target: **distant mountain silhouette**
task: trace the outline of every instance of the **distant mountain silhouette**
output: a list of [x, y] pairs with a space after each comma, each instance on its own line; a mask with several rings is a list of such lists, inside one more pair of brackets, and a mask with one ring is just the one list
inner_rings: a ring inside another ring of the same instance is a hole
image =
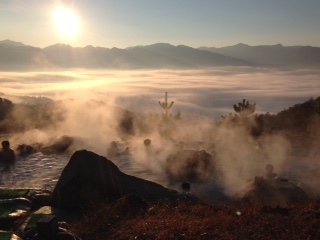
[[25, 45], [21, 43], [14, 42], [9, 40], [0, 41], [0, 69], [14, 70], [17, 69], [43, 69], [66, 68], [110, 69], [141, 69], [182, 68], [194, 68], [218, 66], [251, 66], [249, 62], [239, 59], [228, 57], [222, 55], [185, 46], [176, 46], [161, 43], [147, 46], [138, 46], [124, 49], [114, 48], [111, 49], [107, 48], [88, 46], [81, 48], [63, 44], [55, 44], [42, 49]]
[[0, 45], [2, 45], [8, 47], [15, 47], [26, 46], [26, 45], [20, 42], [18, 42], [12, 41], [8, 39], [6, 40], [0, 41]]
[[[157, 43], [159, 44], [147, 45], [149, 46], [140, 47], [159, 57], [165, 58], [165, 64], [172, 64], [179, 65], [182, 67], [199, 67], [222, 66], [245, 66], [252, 65], [247, 61], [231, 57], [227, 57], [220, 54], [215, 53], [213, 54], [208, 51], [201, 50], [182, 45], [177, 46], [173, 46], [169, 44]], [[132, 50], [137, 48], [131, 48]], [[171, 62], [166, 62], [169, 60]]]
[[43, 67], [43, 65], [47, 65], [47, 57], [44, 53], [41, 48], [34, 47], [25, 45], [21, 43], [8, 40], [3, 40], [5, 41], [0, 41], [0, 70], [10, 70], [31, 69]]
[[320, 47], [302, 46], [291, 46], [285, 47], [280, 44], [274, 45], [270, 45], [250, 46], [241, 43], [233, 46], [224, 47], [220, 48], [209, 47], [202, 47], [198, 49], [206, 50], [211, 52], [220, 54], [231, 57], [236, 58], [242, 59], [260, 66], [273, 67], [277, 68], [290, 67], [302, 67], [315, 68], [320, 67]]
[[26, 45], [22, 43], [9, 40], [0, 41], [0, 70], [45, 70], [65, 68], [109, 69], [162, 69], [166, 68], [171, 69], [181, 69], [202, 68], [222, 66], [259, 66], [280, 68], [285, 67], [320, 67], [320, 48], [316, 47], [304, 46], [285, 47], [279, 44], [271, 46], [251, 46], [243, 44], [238, 44], [234, 46], [218, 48], [210, 47], [202, 47], [197, 49], [182, 45], [175, 46], [165, 43], [160, 43], [144, 46], [136, 46], [124, 49], [112, 48], [94, 47], [90, 45], [82, 48], [63, 44], [57, 44], [49, 46], [45, 48], [39, 48]]
[[185, 46], [173, 46], [169, 44], [157, 44], [146, 46], [141, 46], [122, 49], [114, 48], [110, 49], [106, 48], [88, 46], [83, 48], [74, 48], [68, 45], [56, 44], [43, 49], [49, 60], [57, 66], [62, 67], [74, 67], [97, 68], [118, 68], [122, 69], [161, 68], [190, 68], [214, 66], [246, 66], [251, 64], [248, 62], [230, 57], [226, 57], [222, 55], [192, 48]]

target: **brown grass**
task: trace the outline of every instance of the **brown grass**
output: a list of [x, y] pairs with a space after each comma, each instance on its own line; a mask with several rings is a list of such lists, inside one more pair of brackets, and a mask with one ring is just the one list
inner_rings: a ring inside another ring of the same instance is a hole
[[201, 204], [195, 205], [185, 202], [181, 202], [176, 205], [165, 203], [159, 203], [154, 205], [143, 211], [123, 212], [123, 208], [115, 206], [105, 205], [98, 206], [85, 214], [80, 220], [72, 225], [70, 230], [83, 239], [88, 240], [119, 239], [139, 239], [143, 240], [150, 239], [164, 240], [177, 239], [286, 239], [320, 239], [320, 204], [318, 200], [311, 203], [303, 205], [277, 206], [244, 206], [228, 205], [214, 206], [206, 204]]

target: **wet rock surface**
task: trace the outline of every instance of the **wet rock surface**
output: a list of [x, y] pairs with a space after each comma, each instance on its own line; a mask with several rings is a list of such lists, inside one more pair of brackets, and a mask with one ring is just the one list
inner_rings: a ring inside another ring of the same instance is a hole
[[42, 147], [40, 150], [42, 153], [47, 154], [60, 154], [66, 151], [74, 142], [74, 138], [69, 136], [63, 136], [61, 137], [53, 142], [53, 143], [47, 146]]

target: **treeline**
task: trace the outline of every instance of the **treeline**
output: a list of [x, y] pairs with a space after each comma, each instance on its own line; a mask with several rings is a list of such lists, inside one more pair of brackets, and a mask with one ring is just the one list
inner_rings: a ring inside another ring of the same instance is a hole
[[256, 125], [253, 129], [254, 133], [259, 134], [266, 133], [270, 133], [280, 131], [288, 132], [288, 133], [300, 135], [304, 135], [320, 136], [320, 114], [319, 110], [320, 102], [320, 97], [314, 99], [312, 98], [307, 101], [303, 103], [297, 104], [274, 115], [268, 114], [270, 113], [255, 115], [255, 121]]
[[303, 103], [297, 104], [276, 114], [270, 114], [269, 112], [261, 114], [254, 114], [256, 103], [252, 104], [245, 100], [234, 105], [233, 107], [236, 113], [223, 116], [220, 124], [245, 127], [253, 136], [258, 137], [264, 134], [271, 134], [277, 132], [282, 132], [291, 134], [304, 135], [320, 136], [320, 96], [315, 99], [312, 98]]

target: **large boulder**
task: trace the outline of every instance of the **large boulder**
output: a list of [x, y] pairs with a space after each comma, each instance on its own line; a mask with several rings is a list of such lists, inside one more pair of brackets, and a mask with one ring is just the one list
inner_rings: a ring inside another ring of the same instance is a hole
[[261, 177], [257, 177], [252, 181], [248, 183], [248, 185], [235, 197], [242, 203], [258, 204], [267, 205], [283, 205], [301, 203], [305, 203], [310, 200], [307, 194], [299, 187], [293, 183], [285, 180], [273, 179], [265, 179]]
[[174, 153], [169, 154], [166, 160], [166, 172], [169, 180], [173, 181], [182, 182], [199, 183], [208, 181], [211, 178], [216, 166], [214, 159], [212, 155], [203, 150], [199, 151], [193, 150], [181, 150]]
[[43, 147], [39, 150], [44, 154], [60, 154], [66, 151], [74, 142], [74, 138], [72, 137], [67, 136], [63, 136], [61, 137], [53, 142], [53, 143]]
[[106, 158], [86, 150], [81, 150], [74, 153], [63, 171], [53, 191], [52, 195], [51, 204], [60, 208], [78, 211], [96, 201], [115, 200], [129, 194], [134, 194], [140, 196], [145, 200], [154, 201], [169, 198], [175, 198], [177, 192], [168, 189], [156, 183], [125, 174], [119, 170], [116, 165]]

